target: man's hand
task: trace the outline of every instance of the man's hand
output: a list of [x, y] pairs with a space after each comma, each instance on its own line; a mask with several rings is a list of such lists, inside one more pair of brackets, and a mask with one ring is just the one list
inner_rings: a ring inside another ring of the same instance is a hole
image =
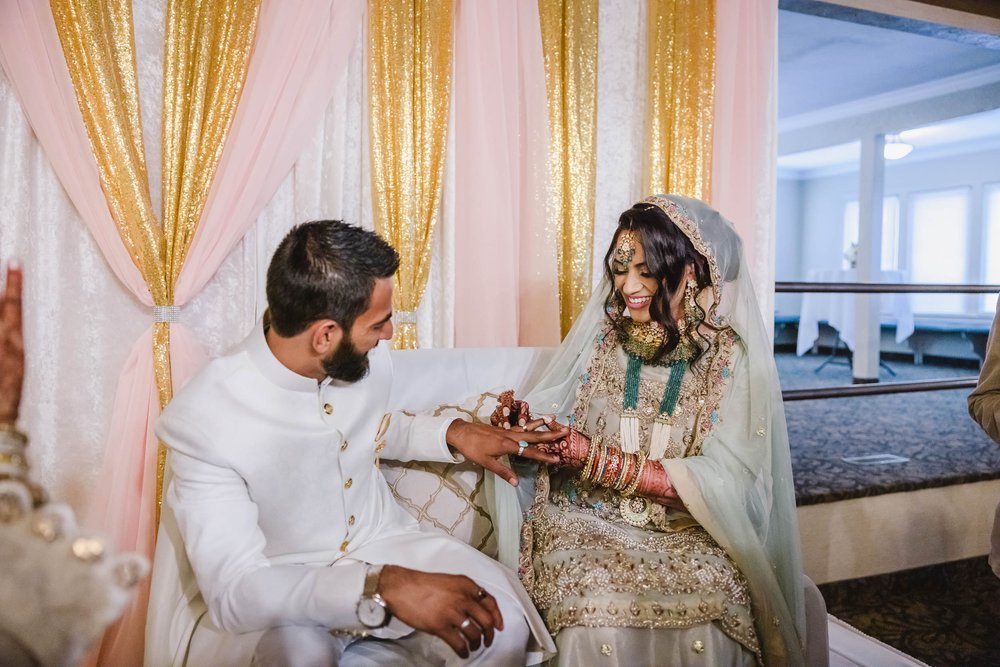
[[[541, 431], [523, 430], [519, 427], [507, 430], [483, 424], [456, 419], [448, 427], [446, 437], [448, 444], [456, 448], [467, 460], [472, 461], [493, 472], [513, 486], [517, 486], [518, 480], [516, 473], [498, 460], [505, 455], [516, 455], [546, 463], [555, 464], [559, 462], [559, 457], [543, 451], [534, 444], [553, 442], [566, 437], [568, 432], [564, 430]], [[525, 442], [527, 446], [521, 447], [518, 442]]]
[[24, 374], [24, 359], [21, 300], [22, 286], [22, 274], [20, 268], [12, 265], [8, 267], [6, 285], [0, 303], [0, 423], [13, 425], [18, 417]]
[[378, 590], [393, 615], [413, 628], [440, 637], [464, 660], [483, 643], [488, 647], [492, 644], [495, 631], [503, 631], [503, 620], [495, 599], [475, 582], [466, 576], [423, 572], [386, 564], [380, 576]]

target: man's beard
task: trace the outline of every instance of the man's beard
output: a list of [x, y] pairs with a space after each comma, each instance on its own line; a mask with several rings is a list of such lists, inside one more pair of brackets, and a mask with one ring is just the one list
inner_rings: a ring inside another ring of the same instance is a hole
[[356, 382], [364, 378], [369, 373], [369, 361], [366, 353], [361, 353], [353, 344], [349, 332], [345, 332], [336, 350], [322, 361], [323, 367], [328, 377], [334, 380], [350, 383]]

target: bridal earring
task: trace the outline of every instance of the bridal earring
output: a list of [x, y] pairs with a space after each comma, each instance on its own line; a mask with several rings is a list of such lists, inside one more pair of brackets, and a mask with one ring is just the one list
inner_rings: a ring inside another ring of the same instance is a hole
[[696, 301], [696, 289], [694, 281], [689, 280], [686, 284], [684, 299], [684, 316], [687, 328], [692, 329], [696, 326], [698, 317], [698, 307]]

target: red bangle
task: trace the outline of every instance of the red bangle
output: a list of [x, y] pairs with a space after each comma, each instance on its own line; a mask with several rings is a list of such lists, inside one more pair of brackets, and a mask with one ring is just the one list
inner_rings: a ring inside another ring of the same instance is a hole
[[610, 448], [608, 464], [602, 474], [600, 482], [602, 486], [611, 488], [619, 473], [623, 463], [622, 450], [618, 448]]

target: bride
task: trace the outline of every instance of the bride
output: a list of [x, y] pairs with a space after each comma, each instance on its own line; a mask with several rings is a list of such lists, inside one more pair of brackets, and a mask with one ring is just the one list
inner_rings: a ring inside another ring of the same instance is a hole
[[[799, 548], [786, 427], [771, 346], [757, 306], [738, 236], [728, 221], [699, 200], [663, 195], [647, 198], [623, 213], [605, 260], [605, 278], [536, 385], [523, 398], [497, 410], [496, 419], [524, 424], [528, 406], [555, 415], [528, 422], [525, 429], [568, 422], [570, 435], [556, 445], [560, 466], [538, 469], [521, 530], [519, 574], [557, 640], [559, 664], [678, 665], [803, 665], [804, 619]], [[520, 513], [509, 510], [497, 524], [509, 559]], [[497, 484], [498, 504], [506, 498]]]

